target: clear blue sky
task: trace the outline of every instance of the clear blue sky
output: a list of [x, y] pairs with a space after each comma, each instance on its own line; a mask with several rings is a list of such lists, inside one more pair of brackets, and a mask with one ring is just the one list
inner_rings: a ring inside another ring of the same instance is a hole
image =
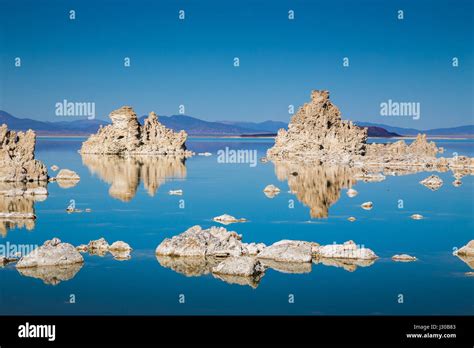
[[[186, 114], [209, 120], [263, 121], [268, 119], [288, 121], [288, 104], [300, 105], [308, 100], [311, 89], [329, 89], [334, 102], [342, 110], [344, 118], [424, 129], [473, 123], [473, 0], [320, 1], [316, 0], [220, 1], [192, 0], [132, 1], [0, 0], [0, 108], [16, 116], [55, 121], [54, 104], [62, 100], [95, 102], [98, 118], [105, 118], [110, 111], [123, 105], [132, 105], [140, 116], [153, 110], [162, 115], [177, 114], [180, 103], [186, 105]], [[421, 119], [416, 121], [409, 118], [387, 118], [379, 115], [380, 103], [388, 100], [421, 102]], [[22, 68], [14, 68], [14, 57], [22, 57]], [[131, 57], [131, 68], [123, 68], [123, 57]], [[350, 68], [342, 67], [342, 57], [350, 57]], [[459, 68], [453, 68], [451, 64], [452, 57], [459, 57]], [[186, 20], [178, 20], [179, 9], [186, 10]], [[404, 10], [405, 19], [401, 21], [396, 18], [398, 9]], [[240, 57], [241, 67], [233, 67], [233, 57]], [[76, 10], [76, 19], [72, 21], [68, 18], [70, 9]], [[287, 18], [289, 9], [295, 10], [295, 21]]]

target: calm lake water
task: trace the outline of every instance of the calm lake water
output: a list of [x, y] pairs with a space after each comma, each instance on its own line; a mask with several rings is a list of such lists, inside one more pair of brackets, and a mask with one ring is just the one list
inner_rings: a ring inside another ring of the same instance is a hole
[[[259, 159], [273, 143], [273, 139], [190, 139], [187, 147], [197, 152], [211, 151], [211, 157], [195, 156], [185, 162], [160, 160], [124, 161], [109, 159], [82, 158], [77, 152], [83, 139], [60, 139], [44, 138], [38, 140], [36, 157], [45, 163], [75, 170], [82, 178], [77, 186], [65, 189], [52, 182], [48, 186], [49, 196], [45, 201], [33, 203], [37, 219], [30, 229], [15, 227], [3, 231], [2, 244], [40, 244], [54, 236], [75, 246], [103, 236], [109, 243], [121, 239], [133, 246], [132, 259], [118, 262], [109, 254], [104, 257], [85, 255], [85, 263], [72, 278], [56, 285], [46, 284], [40, 279], [20, 274], [12, 264], [0, 269], [0, 314], [270, 314], [336, 315], [341, 314], [474, 314], [474, 277], [465, 275], [473, 269], [452, 253], [454, 247], [461, 247], [474, 237], [473, 176], [464, 176], [461, 187], [454, 187], [452, 172], [437, 173], [445, 182], [438, 191], [432, 191], [418, 183], [431, 173], [387, 177], [385, 181], [374, 183], [359, 182], [352, 186], [360, 193], [349, 199], [345, 193], [351, 180], [347, 173], [317, 168], [300, 169], [298, 176], [287, 178], [289, 168], [275, 167], [273, 163], [242, 164], [218, 163], [216, 152], [224, 148], [257, 150]], [[304, 240], [327, 244], [352, 240], [373, 250], [381, 257], [374, 264], [349, 271], [343, 268], [314, 263], [297, 274], [269, 269], [256, 287], [228, 283], [211, 275], [192, 276], [174, 271], [181, 266], [158, 261], [153, 251], [163, 239], [181, 233], [193, 225], [210, 226], [217, 225], [211, 218], [225, 213], [246, 218], [248, 222], [226, 226], [242, 235], [244, 242], [263, 242], [267, 245], [282, 239]], [[466, 140], [439, 140], [436, 144], [445, 147], [447, 154], [474, 155], [474, 142]], [[418, 257], [420, 261], [408, 263], [393, 262], [389, 257], [398, 253], [407, 253]], [[281, 187], [281, 193], [271, 200], [261, 192], [268, 183]], [[92, 208], [92, 213], [67, 214], [65, 210], [71, 200], [75, 200], [77, 209]], [[364, 201], [374, 201], [374, 208], [368, 212], [359, 207]], [[417, 221], [409, 218], [414, 212], [424, 215], [426, 219]], [[170, 196], [168, 190], [183, 189], [183, 196]], [[357, 222], [347, 222], [348, 216], [356, 216]], [[185, 304], [179, 301], [181, 293], [185, 296]], [[75, 303], [70, 303], [71, 294], [75, 296]], [[295, 298], [290, 304], [289, 295]]]

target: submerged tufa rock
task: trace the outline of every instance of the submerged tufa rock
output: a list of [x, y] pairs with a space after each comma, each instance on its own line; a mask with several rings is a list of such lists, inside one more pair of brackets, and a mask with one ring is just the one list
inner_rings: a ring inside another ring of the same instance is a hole
[[228, 214], [224, 214], [213, 218], [213, 220], [222, 224], [227, 225], [233, 223], [244, 222], [248, 221], [244, 218], [237, 218]]
[[282, 240], [271, 245], [262, 250], [257, 256], [258, 258], [263, 259], [270, 259], [275, 261], [284, 262], [312, 262], [313, 246], [317, 247], [317, 244], [303, 241], [286, 240]]
[[421, 184], [427, 187], [433, 191], [435, 191], [439, 189], [443, 184], [443, 180], [438, 176], [436, 175], [432, 175], [419, 182]]
[[122, 108], [112, 111], [109, 116], [113, 124], [100, 128], [96, 134], [90, 136], [83, 144], [80, 152], [83, 154], [137, 154], [144, 155], [148, 154], [159, 155], [173, 155], [190, 156], [192, 153], [186, 150], [185, 142], [187, 138], [187, 134], [183, 131], [177, 132], [167, 128], [159, 122], [156, 114], [152, 111], [144, 122], [142, 127], [138, 121], [137, 116], [131, 107], [127, 106], [123, 106]]
[[399, 254], [392, 256], [392, 258], [393, 261], [406, 262], [417, 261], [417, 258], [413, 256], [406, 254]]
[[360, 247], [352, 241], [348, 241], [343, 244], [337, 244], [325, 245], [318, 248], [317, 252], [317, 256], [323, 258], [331, 258], [350, 259], [371, 260], [379, 258], [372, 250], [364, 247]]
[[222, 227], [212, 227], [204, 230], [197, 225], [190, 228], [182, 234], [175, 236], [170, 239], [166, 239], [156, 248], [156, 255], [173, 256], [214, 256], [218, 257], [237, 256], [248, 254], [245, 244], [241, 242], [241, 236], [232, 231], [228, 231]]
[[35, 249], [30, 253], [20, 259], [16, 266], [18, 268], [40, 267], [47, 266], [65, 266], [84, 262], [82, 255], [71, 244], [63, 243], [57, 238], [47, 241], [41, 246]]
[[230, 257], [220, 263], [216, 266], [211, 269], [212, 273], [225, 275], [240, 276], [248, 277], [249, 276], [257, 276], [264, 272], [265, 270], [264, 266], [259, 261], [252, 257], [246, 256], [242, 257]]
[[78, 181], [80, 180], [80, 176], [75, 172], [71, 170], [67, 169], [61, 169], [58, 173], [56, 177], [57, 182], [58, 181], [65, 180]]

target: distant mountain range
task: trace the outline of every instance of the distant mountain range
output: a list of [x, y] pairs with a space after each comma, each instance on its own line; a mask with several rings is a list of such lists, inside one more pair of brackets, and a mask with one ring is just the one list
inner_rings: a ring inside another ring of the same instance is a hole
[[[276, 134], [279, 128], [287, 128], [287, 123], [276, 121], [252, 122], [223, 121], [215, 122], [205, 121], [194, 117], [183, 115], [174, 115], [170, 116], [159, 116], [159, 121], [167, 127], [176, 130], [185, 130], [190, 136], [250, 136], [254, 135], [265, 136], [272, 136]], [[0, 124], [6, 123], [10, 129], [24, 131], [30, 129], [35, 130], [38, 135], [71, 135], [86, 136], [96, 132], [100, 125], [104, 126], [110, 123], [102, 120], [92, 120], [84, 119], [68, 121], [45, 122], [27, 118], [18, 118], [4, 111], [0, 111]], [[353, 122], [357, 125], [363, 127], [368, 127], [368, 135], [371, 137], [390, 137], [413, 136], [419, 133], [425, 133], [430, 136], [449, 137], [474, 137], [474, 125], [469, 125], [450, 128], [444, 128], [425, 130], [421, 130], [410, 128], [402, 128], [381, 124], [362, 122]], [[143, 125], [144, 116], [143, 116], [138, 119]]]

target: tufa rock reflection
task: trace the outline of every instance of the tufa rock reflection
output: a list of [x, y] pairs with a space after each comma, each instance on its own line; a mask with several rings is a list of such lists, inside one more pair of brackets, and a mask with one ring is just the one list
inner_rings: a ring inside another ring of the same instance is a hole
[[165, 183], [168, 179], [184, 179], [186, 175], [185, 157], [163, 156], [127, 156], [125, 157], [113, 155], [82, 155], [83, 164], [87, 166], [91, 173], [96, 174], [103, 180], [111, 185], [109, 191], [110, 196], [125, 202], [130, 201], [136, 194], [140, 182], [142, 182], [149, 195], [154, 196], [161, 185]]
[[32, 231], [35, 227], [35, 221], [36, 217], [34, 203], [44, 201], [47, 197], [46, 182], [0, 182], [0, 233], [4, 238], [10, 229], [25, 228]]

